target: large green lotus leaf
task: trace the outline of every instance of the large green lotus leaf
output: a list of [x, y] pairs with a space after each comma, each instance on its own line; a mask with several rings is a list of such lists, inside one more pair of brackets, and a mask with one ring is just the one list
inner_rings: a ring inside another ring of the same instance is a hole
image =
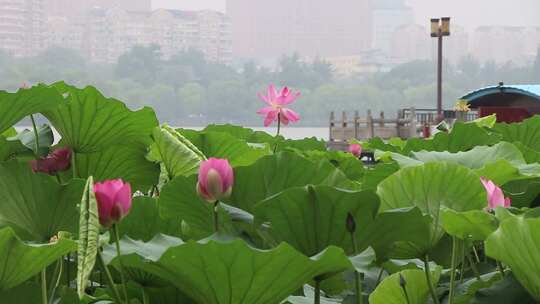
[[492, 180], [499, 184], [503, 184], [511, 180], [527, 178], [540, 176], [540, 165], [536, 164], [527, 164], [524, 159], [520, 150], [512, 144], [507, 142], [501, 142], [492, 146], [478, 146], [468, 151], [453, 153], [448, 152], [426, 151], [412, 152], [410, 157], [396, 153], [386, 152], [390, 157], [400, 164], [401, 167], [415, 166], [430, 162], [443, 162], [456, 163], [475, 170], [479, 176], [483, 176]]
[[290, 149], [294, 150], [303, 151], [327, 151], [326, 142], [322, 140], [315, 137], [306, 138], [300, 139], [282, 139], [280, 135], [278, 142], [276, 141], [277, 146], [276, 151], [281, 151]]
[[430, 231], [431, 219], [429, 215], [423, 215], [418, 207], [403, 208], [387, 210], [379, 213], [371, 224], [366, 227], [359, 236], [358, 241], [358, 248], [365, 248], [369, 246], [373, 247], [377, 253], [378, 259], [383, 260], [390, 257], [407, 258], [417, 257], [429, 250], [430, 246]]
[[118, 270], [124, 269], [126, 275], [132, 280], [141, 285], [148, 287], [164, 287], [172, 285], [166, 281], [166, 279], [137, 267], [130, 266], [141, 261], [157, 261], [162, 256], [164, 252], [170, 248], [180, 245], [185, 243], [179, 238], [161, 234], [157, 234], [148, 242], [137, 241], [125, 236], [121, 239], [122, 265], [121, 267], [117, 258], [116, 250], [113, 244], [104, 247], [102, 253], [106, 264], [110, 264]]
[[431, 227], [431, 246], [434, 247], [443, 234], [439, 216], [441, 207], [444, 206], [457, 211], [480, 210], [486, 206], [486, 195], [479, 178], [472, 170], [456, 164], [446, 163], [428, 163], [424, 165], [404, 168], [386, 179], [378, 185], [377, 192], [381, 199], [381, 211], [392, 209], [415, 206], [421, 209], [423, 213], [430, 215], [433, 219]]
[[323, 151], [313, 150], [311, 151], [306, 151], [304, 154], [305, 157], [312, 161], [318, 161], [322, 159], [326, 159], [327, 160], [342, 171], [349, 179], [353, 180], [360, 181], [364, 175], [366, 171], [364, 167], [363, 162], [353, 155], [353, 154], [340, 151]]
[[25, 89], [20, 89], [15, 93], [9, 93], [5, 91], [0, 91], [0, 133], [2, 133], [11, 127], [25, 117], [31, 114], [45, 111], [54, 108], [62, 101], [62, 97], [56, 89], [41, 84], [31, 88]]
[[65, 96], [65, 100], [54, 109], [43, 111], [45, 115], [61, 135], [64, 143], [78, 153], [87, 153], [101, 151], [111, 146], [143, 141], [148, 143], [152, 130], [159, 124], [153, 110], [146, 107], [138, 111], [130, 111], [125, 104], [112, 98], [106, 98], [95, 88], [90, 86], [80, 89], [61, 82], [53, 85], [58, 91]]
[[2, 261], [0, 268], [0, 290], [6, 290], [16, 286], [37, 274], [44, 268], [59, 259], [64, 255], [77, 249], [77, 244], [73, 241], [65, 239], [61, 239], [53, 243], [38, 245], [28, 245], [19, 240], [14, 231], [10, 228], [5, 228], [0, 230], [0, 260]]
[[513, 143], [521, 152], [526, 163], [531, 164], [536, 163], [540, 163], [540, 152], [533, 149], [528, 146], [527, 146], [520, 142], [513, 142]]
[[[37, 133], [38, 135], [36, 140], [35, 132], [34, 130], [26, 129], [12, 137], [7, 138], [7, 140], [12, 141], [17, 141], [23, 146], [29, 150], [34, 152], [34, 154], [43, 157], [47, 155], [49, 151], [49, 148], [53, 145], [54, 141], [54, 136], [52, 130], [49, 125], [45, 124], [37, 128]], [[36, 141], [39, 142], [39, 146], [36, 148]]]
[[190, 141], [207, 157], [223, 158], [228, 159], [233, 167], [250, 165], [263, 156], [269, 154], [270, 150], [266, 147], [261, 148], [250, 146], [247, 142], [226, 133], [214, 132], [198, 132], [190, 130], [181, 130], [182, 134]]
[[477, 146], [488, 146], [496, 144], [500, 141], [500, 137], [496, 134], [491, 134], [485, 129], [475, 124], [469, 124], [457, 122], [449, 133], [443, 132], [438, 133], [431, 139], [426, 140], [418, 138], [412, 138], [408, 140], [403, 150], [406, 154], [412, 151], [419, 151], [423, 150], [432, 151], [447, 151], [453, 153], [465, 151]]
[[478, 146], [468, 151], [462, 152], [452, 153], [445, 151], [441, 152], [429, 151], [412, 152], [412, 157], [424, 163], [429, 162], [436, 162], [445, 161], [459, 164], [472, 169], [479, 169], [483, 167], [487, 164], [502, 159], [507, 160], [511, 165], [518, 166], [525, 164], [525, 161], [519, 149], [511, 143], [505, 142], [501, 142], [492, 146]]
[[[309, 186], [288, 189], [257, 204], [254, 210], [255, 219], [257, 223], [270, 223], [269, 232], [277, 242], [285, 241], [301, 252], [309, 256], [314, 255], [330, 245], [340, 246], [348, 253], [353, 253], [350, 233], [346, 230], [346, 220], [349, 213], [353, 215], [356, 223], [356, 238], [361, 238], [368, 225], [372, 223], [377, 213], [379, 205], [379, 199], [373, 191], [356, 192], [338, 189], [327, 186]], [[364, 247], [357, 250], [364, 250]]]
[[536, 300], [540, 300], [540, 256], [537, 251], [540, 246], [540, 218], [517, 216], [511, 216], [501, 222], [498, 229], [488, 237], [485, 243], [486, 254], [500, 261], [509, 266], [516, 278]]
[[449, 234], [463, 240], [467, 239], [478, 240], [484, 240], [497, 229], [498, 223], [494, 215], [482, 210], [475, 210], [460, 212], [447, 208], [441, 208], [441, 221], [443, 229]]
[[510, 142], [520, 142], [525, 145], [535, 150], [540, 152], [540, 116], [536, 115], [531, 118], [527, 119], [522, 122], [509, 124], [505, 123], [497, 123], [493, 128], [494, 131], [502, 135], [502, 140]]
[[[158, 249], [154, 251], [152, 242], [137, 247], [137, 251], [132, 254], [121, 256], [122, 263], [125, 267], [137, 269], [161, 278], [172, 284], [198, 303], [227, 303], [234, 304], [238, 303], [269, 304], [279, 303], [292, 293], [314, 278], [338, 273], [353, 267], [341, 248], [331, 246], [316, 256], [309, 258], [299, 253], [289, 245], [284, 242], [274, 249], [265, 251], [249, 247], [246, 243], [240, 240], [235, 240], [228, 242], [219, 242], [210, 240], [205, 242], [190, 242], [170, 247], [161, 256]], [[112, 253], [112, 247], [105, 250]]]
[[[199, 197], [196, 190], [197, 177], [195, 175], [190, 177], [178, 176], [168, 183], [162, 188], [158, 202], [158, 207], [160, 216], [163, 220], [170, 221], [184, 221], [189, 228], [189, 236], [195, 239], [200, 239], [210, 235], [214, 232], [213, 221], [212, 204], [210, 204]], [[219, 207], [219, 218], [220, 227], [230, 227], [230, 219], [224, 209]]]
[[155, 198], [141, 196], [133, 198], [132, 207], [128, 215], [120, 222], [119, 226], [121, 235], [126, 235], [134, 239], [148, 241], [152, 239], [156, 234], [161, 233], [174, 236], [181, 236], [181, 218], [168, 215], [168, 219], [164, 219], [159, 216], [158, 204]]
[[200, 162], [206, 159], [205, 155], [194, 145], [180, 133], [167, 125], [154, 129], [153, 134], [154, 144], [151, 146], [150, 157], [153, 160], [162, 162], [168, 175], [170, 180], [176, 176], [188, 176], [197, 172], [199, 167]]
[[532, 203], [536, 200], [540, 194], [540, 178], [534, 178], [532, 179], [526, 179], [514, 180], [504, 184], [502, 188], [505, 194], [506, 195], [511, 198], [512, 206], [517, 208], [530, 207]]
[[397, 144], [389, 142], [384, 142], [379, 139], [370, 140], [368, 145], [370, 149], [398, 153], [408, 155], [413, 151], [447, 151], [453, 153], [461, 151], [467, 151], [477, 146], [490, 146], [496, 144], [501, 140], [500, 135], [491, 133], [476, 124], [470, 124], [457, 122], [449, 133], [443, 132], [439, 132], [429, 139], [413, 138], [408, 139], [405, 144], [401, 143]]
[[483, 116], [485, 117], [480, 117], [474, 120], [465, 122], [465, 124], [475, 124], [479, 126], [479, 127], [492, 128], [495, 126], [496, 122], [496, 114], [491, 114], [493, 115]]
[[[425, 304], [430, 296], [428, 284], [425, 272], [417, 269], [409, 269], [391, 275], [385, 278], [370, 295], [369, 300], [369, 304]], [[431, 282], [436, 286], [439, 280], [440, 274], [440, 268], [437, 267], [431, 274]], [[406, 294], [400, 284], [400, 273], [405, 281], [405, 286]]]
[[0, 164], [0, 217], [0, 221], [12, 227], [17, 231], [24, 232], [26, 237], [36, 241], [45, 242], [60, 231], [77, 232], [79, 213], [77, 206], [82, 196], [84, 185], [84, 180], [74, 179], [65, 185], [59, 185], [53, 177], [42, 174], [34, 174], [27, 164], [13, 160]]
[[[158, 184], [160, 170], [159, 165], [146, 159], [147, 147], [141, 143], [131, 143], [131, 144], [111, 146], [99, 152], [87, 153], [84, 154], [80, 153], [75, 155], [77, 176], [83, 178], [93, 176], [95, 181], [100, 181], [119, 178], [130, 183], [133, 189], [145, 192], [153, 186]], [[70, 169], [66, 174], [72, 174]]]
[[18, 135], [16, 128], [12, 127], [0, 134], [0, 161], [4, 161], [14, 157], [21, 153], [27, 152], [27, 148], [19, 141], [14, 141], [7, 139]]
[[[495, 280], [490, 280], [491, 285], [479, 289], [474, 293], [469, 301], [464, 301], [462, 302], [456, 301], [456, 304], [507, 304], [511, 303], [528, 304], [536, 304], [539, 302], [534, 300], [520, 284], [516, 279], [512, 273], [508, 273], [502, 280], [493, 281]], [[457, 301], [460, 298], [456, 298]]]
[[254, 131], [253, 129], [229, 124], [219, 125], [212, 124], [207, 126], [202, 132], [217, 132], [226, 133], [236, 138], [241, 139], [249, 143], [272, 143], [276, 140], [274, 136], [262, 131]]
[[236, 138], [241, 139], [249, 143], [264, 143], [268, 144], [273, 148], [276, 143], [278, 143], [277, 151], [281, 151], [287, 149], [294, 149], [302, 151], [311, 151], [313, 150], [326, 151], [326, 143], [322, 140], [318, 139], [314, 137], [294, 140], [292, 139], [286, 139], [282, 136], [274, 136], [262, 131], [254, 131], [253, 129], [227, 124], [223, 125], [209, 125], [201, 132], [217, 132], [226, 133]]
[[242, 209], [251, 212], [256, 203], [270, 196], [292, 187], [304, 186], [308, 184], [350, 187], [350, 182], [341, 171], [325, 160], [321, 160], [317, 162], [313, 162], [295, 153], [289, 152], [282, 152], [275, 155], [266, 156], [249, 166], [235, 168], [235, 183], [231, 198], [227, 200], [228, 204]]
[[381, 162], [373, 166], [366, 168], [365, 173], [363, 177], [361, 182], [362, 186], [361, 188], [365, 190], [370, 189], [376, 190], [379, 183], [385, 179], [399, 170], [400, 168], [398, 164], [394, 162], [388, 163]]

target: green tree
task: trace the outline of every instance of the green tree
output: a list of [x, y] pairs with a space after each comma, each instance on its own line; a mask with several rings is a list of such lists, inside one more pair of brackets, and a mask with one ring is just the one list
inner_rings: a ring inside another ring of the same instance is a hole
[[126, 53], [119, 57], [116, 69], [116, 76], [123, 78], [131, 78], [142, 84], [151, 85], [156, 81], [157, 75], [161, 65], [161, 59], [160, 47], [157, 45], [152, 45], [148, 46], [136, 46]]

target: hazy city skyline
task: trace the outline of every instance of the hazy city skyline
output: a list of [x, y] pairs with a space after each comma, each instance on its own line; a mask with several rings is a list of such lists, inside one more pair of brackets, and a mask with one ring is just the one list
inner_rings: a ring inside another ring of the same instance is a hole
[[[415, 23], [422, 25], [427, 24], [429, 18], [439, 16], [451, 16], [455, 23], [470, 29], [480, 26], [485, 25], [522, 26], [540, 26], [540, 18], [537, 18], [537, 12], [540, 11], [540, 1], [536, 0], [517, 0], [513, 1], [499, 0], [460, 0], [444, 1], [422, 0], [405, 0], [414, 9]], [[226, 12], [226, 0], [152, 0], [153, 8], [167, 8], [192, 10], [205, 9], [212, 9]]]

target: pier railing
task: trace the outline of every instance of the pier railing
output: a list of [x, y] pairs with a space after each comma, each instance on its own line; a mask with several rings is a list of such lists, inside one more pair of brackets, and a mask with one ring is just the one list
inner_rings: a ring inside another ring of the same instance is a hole
[[[336, 117], [335, 113], [331, 111], [329, 123], [329, 138], [330, 142], [346, 142], [352, 139], [364, 140], [376, 137], [387, 139], [394, 137], [404, 138], [403, 139], [422, 136], [423, 129], [431, 127], [437, 123], [437, 110], [408, 108], [399, 110], [394, 118], [386, 118], [384, 112], [381, 112], [376, 116], [372, 114], [371, 110], [368, 110], [365, 117], [361, 117], [358, 111], [355, 111], [352, 117], [348, 117], [347, 112], [342, 112], [340, 117]], [[443, 111], [444, 120], [451, 124], [457, 119], [468, 121], [476, 119], [478, 115], [476, 112], [466, 112]]]

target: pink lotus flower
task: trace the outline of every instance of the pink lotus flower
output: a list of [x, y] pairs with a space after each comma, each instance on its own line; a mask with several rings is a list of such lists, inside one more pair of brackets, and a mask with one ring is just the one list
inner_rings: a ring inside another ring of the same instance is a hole
[[58, 172], [67, 170], [70, 166], [71, 159], [72, 153], [69, 148], [60, 148], [62, 149], [57, 149], [48, 154], [45, 158], [30, 161], [30, 166], [34, 172], [39, 172], [49, 174], [54, 174]]
[[129, 213], [132, 203], [132, 194], [130, 184], [120, 179], [113, 180], [107, 180], [101, 183], [95, 183], [94, 187], [94, 191], [98, 205], [98, 209], [100, 224], [104, 227], [108, 228], [117, 223], [125, 216]]
[[290, 122], [295, 122], [299, 121], [300, 117], [297, 113], [285, 106], [291, 104], [301, 96], [300, 92], [294, 93], [286, 87], [284, 87], [279, 94], [273, 84], [268, 87], [268, 95], [263, 95], [258, 93], [259, 98], [263, 100], [268, 106], [261, 109], [257, 112], [258, 114], [265, 115], [264, 126], [267, 127], [273, 122], [278, 120], [286, 126]]
[[487, 192], [488, 205], [487, 210], [493, 210], [499, 206], [506, 208], [510, 207], [511, 203], [511, 198], [505, 198], [502, 189], [494, 184], [491, 180], [481, 177], [481, 181], [483, 185]]
[[348, 148], [348, 151], [354, 155], [354, 156], [359, 157], [361, 155], [362, 149], [361, 145], [359, 144], [350, 144]]
[[197, 191], [200, 197], [209, 202], [214, 203], [219, 200], [229, 197], [232, 191], [232, 187], [234, 183], [234, 175], [233, 170], [228, 161], [229, 160], [224, 159], [210, 158], [200, 164], [197, 187]]

